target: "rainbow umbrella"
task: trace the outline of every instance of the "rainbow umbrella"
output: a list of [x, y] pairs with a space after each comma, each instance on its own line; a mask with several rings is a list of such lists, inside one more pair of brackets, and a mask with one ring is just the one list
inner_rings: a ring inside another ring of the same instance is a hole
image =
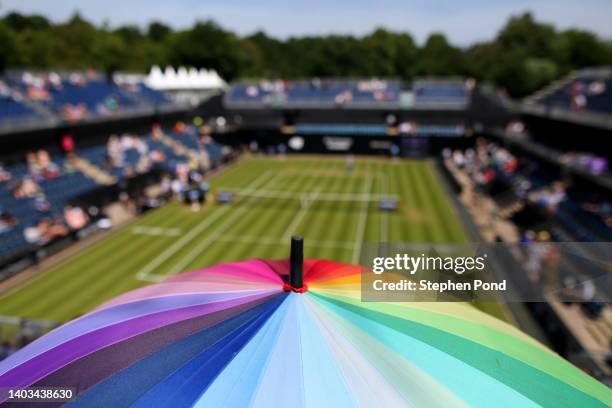
[[612, 407], [612, 391], [520, 331], [463, 303], [366, 303], [360, 301], [360, 267], [319, 260], [301, 262], [298, 244], [291, 261], [250, 261], [225, 264], [172, 277], [164, 282], [129, 292], [42, 337], [0, 363], [1, 401], [7, 401], [6, 387], [73, 387], [77, 396], [68, 406], [105, 407], [182, 407], [186, 406], [207, 407], [279, 406], [344, 407], [354, 406], [391, 407], [407, 406], [428, 407], [479, 406]]

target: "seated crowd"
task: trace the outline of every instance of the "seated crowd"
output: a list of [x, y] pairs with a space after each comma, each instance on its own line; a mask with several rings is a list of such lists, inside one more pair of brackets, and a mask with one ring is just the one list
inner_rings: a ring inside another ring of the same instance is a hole
[[[548, 244], [553, 241], [569, 241], [573, 242], [590, 241], [606, 241], [612, 231], [612, 204], [608, 198], [591, 192], [586, 193], [557, 176], [549, 174], [539, 168], [535, 160], [524, 157], [518, 157], [507, 149], [485, 139], [478, 139], [474, 148], [453, 151], [445, 150], [442, 154], [470, 178], [475, 186], [483, 193], [495, 197], [503, 196], [510, 190], [516, 199], [525, 204], [539, 209], [539, 215], [530, 225], [516, 224], [522, 232], [521, 243], [534, 245], [526, 245], [525, 266], [529, 279], [535, 283], [541, 283], [546, 272], [551, 270], [551, 265], [558, 263], [560, 254], [557, 246]], [[600, 317], [606, 305], [596, 300], [596, 292], [592, 287], [592, 282], [582, 274], [587, 272], [580, 270], [573, 271], [566, 265], [563, 269], [567, 275], [559, 282], [564, 299], [570, 298], [580, 302], [585, 313], [592, 317]], [[567, 305], [574, 302], [566, 300]], [[503, 184], [500, 188], [496, 183]], [[513, 215], [513, 221], [518, 219]], [[582, 231], [588, 231], [588, 235]]]
[[560, 204], [567, 199], [566, 188], [562, 180], [543, 180], [537, 175], [536, 163], [524, 158], [521, 161], [507, 149], [499, 146], [495, 143], [479, 139], [476, 144], [475, 148], [469, 148], [464, 151], [458, 150], [451, 152], [447, 150], [443, 153], [452, 159], [456, 166], [466, 171], [477, 185], [485, 188], [499, 180], [508, 183], [517, 196], [541, 207], [548, 212], [552, 214], [556, 212]]
[[560, 215], [560, 211], [568, 207], [575, 213], [585, 213], [593, 217], [595, 221], [608, 228], [612, 225], [612, 202], [601, 194], [590, 192], [586, 193], [570, 186], [560, 178], [542, 171], [536, 161], [524, 157], [518, 158], [507, 149], [492, 142], [479, 139], [475, 147], [464, 150], [444, 151], [446, 157], [451, 158], [454, 163], [469, 174], [475, 184], [484, 188], [491, 185], [497, 181], [502, 181], [507, 184], [518, 197], [541, 208], [551, 216]]
[[[224, 161], [231, 151], [228, 147], [221, 147], [205, 132], [200, 132], [198, 127], [180, 122], [170, 129], [164, 129], [158, 124], [153, 125], [151, 133], [143, 136], [132, 134], [111, 135], [104, 144], [91, 147], [75, 147], [72, 139], [68, 134], [61, 138], [62, 154], [51, 155], [45, 148], [25, 153], [24, 162], [10, 166], [0, 165], [0, 258], [4, 258], [25, 250], [32, 245], [42, 245], [85, 227], [90, 223], [90, 215], [80, 207], [71, 205], [73, 199], [100, 187], [100, 183], [109, 184], [157, 169], [175, 178], [174, 191], [184, 191], [189, 183]], [[83, 173], [83, 164], [106, 176], [106, 180], [100, 180], [91, 175]]]
[[[88, 223], [82, 219], [76, 220], [72, 213], [81, 210], [67, 206], [58, 208], [57, 204], [63, 204], [55, 200], [57, 205], [53, 205], [45, 188], [40, 185], [44, 184], [52, 191], [53, 184], [48, 184], [53, 180], [57, 180], [74, 172], [70, 157], [65, 160], [62, 167], [55, 162], [45, 149], [26, 153], [26, 164], [24, 170], [16, 165], [14, 175], [9, 168], [0, 165], [0, 191], [2, 199], [0, 206], [0, 234], [8, 233], [12, 230], [16, 229], [20, 230], [24, 239], [24, 244], [31, 244], [42, 245], [58, 237], [66, 236], [70, 230], [79, 230]], [[0, 256], [9, 255], [3, 252]]]
[[567, 109], [578, 112], [585, 112], [612, 113], [612, 77], [610, 72], [582, 72], [562, 86], [536, 99], [536, 103], [553, 108], [560, 108]]
[[154, 124], [149, 135], [141, 136], [133, 134], [111, 135], [107, 141], [104, 151], [102, 161], [100, 155], [96, 158], [85, 151], [79, 151], [96, 164], [111, 174], [123, 177], [130, 177], [137, 174], [145, 173], [156, 167], [173, 173], [183, 166], [187, 166], [192, 169], [202, 169], [207, 170], [221, 161], [228, 151], [216, 144], [207, 133], [199, 134], [196, 127], [186, 125], [182, 122], [178, 122], [171, 130], [165, 132], [159, 124]]
[[469, 103], [471, 92], [474, 88], [476, 83], [474, 79], [441, 81], [435, 80], [417, 80], [409, 87], [404, 88], [400, 81], [379, 79], [349, 80], [323, 79], [316, 77], [308, 81], [264, 80], [257, 82], [234, 84], [228, 92], [228, 102], [279, 103], [325, 103], [339, 105], [350, 103], [399, 103], [421, 107], [449, 106], [462, 107]]
[[311, 80], [307, 81], [265, 80], [255, 83], [234, 85], [228, 94], [229, 100], [240, 101], [252, 101], [271, 102], [275, 101], [296, 102], [332, 102], [338, 104], [350, 102], [378, 102], [399, 101], [400, 87], [399, 82], [395, 81], [374, 79], [364, 80], [344, 81], [316, 78]]
[[55, 72], [31, 72], [25, 71], [8, 75], [4, 80], [0, 81], [0, 121], [10, 119], [17, 119], [29, 116], [33, 119], [50, 118], [57, 117], [70, 121], [77, 121], [86, 117], [97, 116], [107, 116], [134, 109], [151, 108], [158, 106], [171, 104], [170, 100], [162, 93], [146, 87], [144, 84], [117, 84], [112, 78], [108, 78], [93, 70], [89, 70], [85, 72], [73, 72], [62, 74]]

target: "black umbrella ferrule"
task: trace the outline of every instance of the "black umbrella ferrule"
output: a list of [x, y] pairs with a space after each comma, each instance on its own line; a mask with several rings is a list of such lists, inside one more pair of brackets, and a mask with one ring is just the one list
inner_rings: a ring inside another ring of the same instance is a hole
[[300, 289], [304, 287], [303, 280], [303, 237], [299, 236], [293, 236], [291, 240], [290, 265], [289, 282], [293, 290]]

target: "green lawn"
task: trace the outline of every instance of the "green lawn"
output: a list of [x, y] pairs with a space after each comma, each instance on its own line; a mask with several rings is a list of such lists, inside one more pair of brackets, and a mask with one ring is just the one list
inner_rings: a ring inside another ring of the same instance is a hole
[[330, 259], [343, 262], [358, 262], [361, 242], [395, 241], [430, 242], [467, 242], [467, 237], [429, 163], [418, 161], [358, 160], [353, 173], [346, 173], [344, 160], [312, 158], [264, 159], [250, 158], [215, 178], [211, 183], [213, 190], [225, 188], [311, 196], [332, 194], [379, 195], [391, 194], [401, 197], [401, 208], [395, 213], [381, 213], [376, 202], [360, 202], [259, 198], [238, 195], [235, 204], [223, 205], [209, 204], [198, 213], [178, 204], [171, 204], [149, 213], [130, 225], [45, 272], [16, 289], [0, 296], [0, 315], [18, 316], [56, 321], [65, 321], [90, 310], [106, 300], [130, 289], [156, 281], [175, 273], [192, 270], [222, 262], [242, 260], [252, 258], [287, 258], [290, 235], [297, 234], [305, 236], [305, 257]]

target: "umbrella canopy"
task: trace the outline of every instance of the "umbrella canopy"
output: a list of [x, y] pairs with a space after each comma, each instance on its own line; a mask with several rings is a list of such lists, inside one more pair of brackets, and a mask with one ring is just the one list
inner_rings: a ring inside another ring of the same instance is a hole
[[612, 391], [520, 331], [463, 303], [368, 303], [360, 301], [360, 267], [319, 260], [306, 260], [303, 264], [305, 291], [290, 286], [288, 261], [251, 261], [225, 264], [172, 277], [164, 282], [129, 292], [42, 337], [0, 363], [0, 387], [75, 387], [78, 396], [69, 406], [205, 407], [282, 406], [342, 407], [347, 406], [494, 406], [601, 407], [612, 406]]

